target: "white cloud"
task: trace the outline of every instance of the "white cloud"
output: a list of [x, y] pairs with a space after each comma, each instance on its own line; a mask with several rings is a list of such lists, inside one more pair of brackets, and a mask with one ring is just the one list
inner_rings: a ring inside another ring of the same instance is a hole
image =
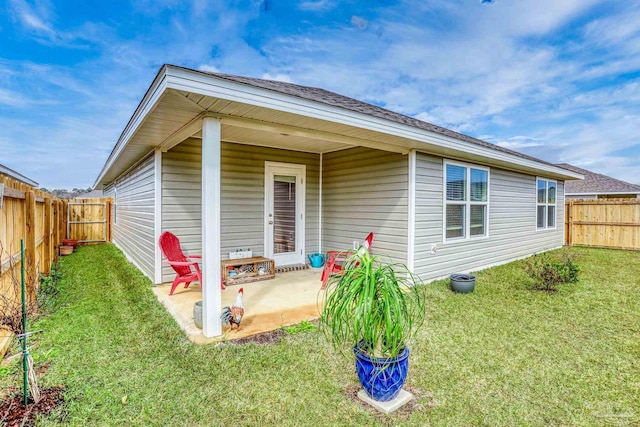
[[55, 32], [51, 25], [47, 22], [47, 18], [50, 14], [48, 6], [44, 3], [40, 2], [36, 6], [32, 6], [24, 0], [11, 0], [11, 10], [15, 17], [26, 29], [41, 33], [51, 37], [55, 37]]
[[220, 69], [214, 66], [205, 64], [203, 64], [196, 68], [199, 69], [197, 70], [208, 72], [217, 73], [221, 73]]
[[543, 144], [539, 142], [531, 142], [511, 141], [500, 141], [495, 144], [501, 147], [510, 149], [515, 150], [519, 150], [523, 148], [542, 146]]
[[[253, 76], [320, 87], [366, 101], [440, 125], [472, 134], [485, 135], [483, 139], [555, 162], [588, 163], [597, 171], [628, 180], [640, 180], [638, 158], [640, 83], [632, 77], [620, 84], [620, 76], [640, 70], [640, 2], [613, 4], [593, 19], [586, 19], [596, 0], [545, 0], [497, 1], [492, 4], [441, 0], [417, 0], [360, 8], [344, 3], [335, 18], [321, 12], [337, 8], [337, 1], [311, 0], [288, 6], [325, 18], [321, 21], [292, 23], [275, 14], [266, 14], [257, 0], [240, 10], [223, 1], [180, 3], [176, 0], [146, 1], [133, 5], [149, 20], [143, 31], [136, 28], [134, 22], [87, 22], [75, 28], [65, 28], [63, 19], [56, 20], [51, 4], [11, 0], [11, 12], [20, 29], [36, 41], [49, 46], [88, 49], [94, 59], [67, 66], [28, 62], [18, 63], [0, 59], [0, 106], [1, 146], [10, 145], [14, 139], [33, 141], [34, 156], [44, 160], [48, 147], [56, 147], [57, 160], [37, 164], [67, 164], [80, 171], [67, 181], [74, 186], [92, 180], [161, 64], [166, 63], [195, 67], [200, 70]], [[20, 110], [37, 102], [59, 102], [55, 107], [45, 104], [33, 111], [44, 116], [38, 127], [2, 108], [8, 106]], [[44, 170], [33, 170], [33, 176], [49, 186]], [[122, 37], [122, 25], [130, 25], [131, 36]], [[77, 146], [87, 147], [93, 155], [77, 152]], [[636, 156], [620, 154], [635, 150]], [[20, 131], [30, 126], [26, 135]]]
[[8, 90], [0, 88], [0, 103], [14, 108], [21, 107], [30, 103], [30, 101], [21, 94]]
[[353, 26], [360, 30], [364, 30], [368, 27], [369, 23], [367, 20], [361, 17], [355, 15], [353, 16], [352, 16], [350, 21]]
[[[559, 2], [549, 0], [540, 2], [498, 2], [489, 6], [433, 1], [410, 3], [405, 7], [391, 7], [381, 11], [377, 20], [372, 20], [367, 24], [384, 28], [384, 34], [341, 27], [270, 40], [265, 49], [271, 57], [287, 56], [284, 66], [296, 82], [322, 87], [357, 98], [375, 102], [393, 110], [460, 131], [493, 135], [489, 140], [509, 148], [521, 150], [553, 162], [581, 159], [592, 152], [604, 159], [608, 153], [631, 147], [636, 143], [633, 135], [640, 135], [628, 113], [635, 110], [640, 94], [636, 82], [585, 90], [595, 79], [612, 77], [622, 70], [639, 69], [640, 57], [621, 57], [614, 61], [602, 61], [600, 54], [588, 54], [593, 40], [568, 40], [564, 43], [529, 42], [526, 37], [540, 37], [558, 30], [591, 8], [594, 2], [573, 1]], [[429, 13], [450, 18], [440, 26], [425, 25], [423, 15]], [[604, 27], [614, 26], [617, 19], [614, 15]], [[624, 116], [629, 125], [620, 125], [619, 120]], [[623, 34], [635, 34], [633, 29], [626, 29]], [[609, 115], [602, 114], [602, 109], [612, 109]]]
[[303, 1], [299, 3], [298, 8], [302, 10], [313, 11], [324, 11], [333, 9], [336, 5], [334, 1], [328, 0], [311, 0], [309, 1]]
[[289, 83], [294, 83], [290, 76], [286, 74], [278, 73], [273, 75], [269, 73], [264, 73], [261, 77], [262, 79], [279, 81]]

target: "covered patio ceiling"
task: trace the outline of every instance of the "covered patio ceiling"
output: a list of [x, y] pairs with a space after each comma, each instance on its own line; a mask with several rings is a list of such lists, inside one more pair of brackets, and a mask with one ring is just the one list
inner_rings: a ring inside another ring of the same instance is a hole
[[165, 152], [189, 137], [201, 137], [203, 117], [220, 118], [223, 141], [316, 153], [325, 153], [359, 146], [405, 154], [414, 149], [448, 158], [487, 163], [507, 169], [565, 179], [580, 179], [581, 175], [496, 147], [495, 149], [461, 140], [442, 133], [432, 132], [399, 122], [381, 119], [358, 109], [365, 105], [353, 99], [354, 108], [340, 107], [234, 81], [229, 81], [217, 76], [173, 66], [164, 66], [159, 73], [127, 125], [96, 181], [95, 186], [102, 187], [112, 181], [157, 147]]
[[334, 123], [328, 121], [212, 97], [174, 89], [167, 89], [161, 96], [152, 112], [144, 119], [111, 169], [101, 180], [103, 184], [111, 181], [142, 157], [159, 146], [162, 151], [167, 151], [190, 137], [202, 138], [202, 117], [215, 117], [221, 120], [222, 140], [228, 142], [315, 153], [326, 153], [361, 146], [406, 154], [411, 150], [405, 146], [390, 144], [382, 134]]

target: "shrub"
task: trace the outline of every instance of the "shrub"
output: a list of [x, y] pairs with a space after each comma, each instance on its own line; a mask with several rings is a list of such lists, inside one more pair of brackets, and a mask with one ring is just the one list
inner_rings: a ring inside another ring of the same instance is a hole
[[577, 283], [579, 268], [575, 262], [576, 256], [575, 252], [568, 249], [564, 249], [553, 254], [546, 253], [535, 255], [524, 261], [524, 271], [534, 280], [534, 289], [552, 292], [556, 291], [559, 285], [569, 283]]

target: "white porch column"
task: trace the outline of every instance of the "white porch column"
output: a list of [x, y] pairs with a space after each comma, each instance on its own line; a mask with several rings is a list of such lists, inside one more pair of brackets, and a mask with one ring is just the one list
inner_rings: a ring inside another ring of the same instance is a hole
[[221, 256], [220, 233], [221, 146], [221, 124], [219, 119], [208, 117], [204, 117], [202, 126], [202, 258], [203, 280], [204, 284], [202, 288], [203, 308], [203, 333], [207, 338], [222, 335], [221, 308]]
[[412, 272], [414, 271], [415, 257], [415, 212], [416, 202], [415, 198], [416, 192], [416, 170], [417, 154], [415, 149], [411, 149], [408, 156], [408, 225], [407, 248], [407, 267]]

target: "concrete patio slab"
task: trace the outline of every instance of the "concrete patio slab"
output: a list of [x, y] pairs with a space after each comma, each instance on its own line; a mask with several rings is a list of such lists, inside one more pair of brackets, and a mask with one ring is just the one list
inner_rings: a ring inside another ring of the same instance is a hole
[[245, 313], [239, 329], [230, 330], [228, 326], [223, 326], [223, 333], [222, 337], [205, 338], [201, 330], [195, 326], [193, 318], [193, 307], [195, 302], [202, 299], [201, 289], [197, 281], [185, 289], [181, 284], [176, 290], [173, 295], [169, 297], [170, 283], [165, 283], [154, 287], [153, 291], [167, 310], [194, 343], [202, 344], [242, 338], [264, 332], [272, 331], [281, 327], [298, 323], [305, 320], [317, 319], [323, 293], [320, 280], [321, 268], [279, 273], [274, 279], [230, 286], [222, 291], [222, 306], [233, 305], [239, 288], [244, 287], [244, 297]]

